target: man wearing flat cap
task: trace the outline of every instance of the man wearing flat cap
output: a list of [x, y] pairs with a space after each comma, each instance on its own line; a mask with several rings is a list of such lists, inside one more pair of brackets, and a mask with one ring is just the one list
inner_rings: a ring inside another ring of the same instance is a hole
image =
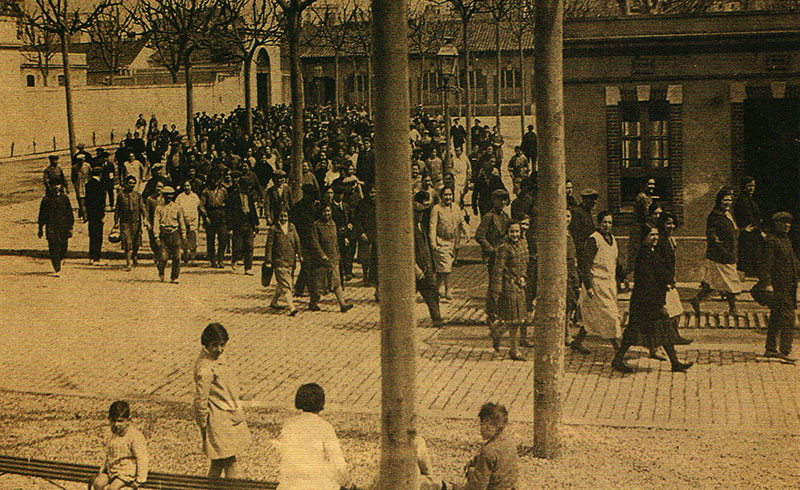
[[596, 229], [596, 224], [592, 215], [592, 211], [598, 199], [598, 192], [590, 187], [581, 191], [581, 196], [582, 202], [572, 210], [572, 219], [569, 226], [569, 230], [574, 239], [577, 257], [582, 257], [583, 246], [588, 238]]
[[796, 359], [789, 357], [792, 348], [798, 281], [800, 274], [800, 264], [795, 256], [789, 236], [793, 216], [787, 212], [779, 212], [772, 215], [773, 231], [766, 239], [759, 277], [760, 281], [758, 286], [772, 294], [769, 302], [770, 312], [764, 357], [778, 358], [785, 362], [795, 363]]
[[162, 193], [165, 203], [156, 209], [153, 226], [157, 233], [156, 245], [159, 250], [157, 265], [159, 277], [162, 283], [165, 279], [165, 268], [168, 260], [172, 260], [170, 278], [172, 283], [178, 283], [181, 264], [181, 254], [182, 244], [186, 237], [185, 217], [182, 208], [175, 201], [175, 189], [169, 186], [164, 186]]
[[[476, 231], [475, 239], [480, 245], [488, 267], [489, 282], [487, 291], [492, 291], [492, 271], [494, 263], [496, 250], [502, 242], [506, 235], [508, 226], [511, 220], [503, 208], [509, 203], [509, 193], [504, 189], [495, 189], [492, 193], [493, 208], [481, 217], [481, 221]], [[491, 294], [487, 293], [486, 308], [487, 322], [491, 326], [496, 318], [496, 308]]]
[[59, 166], [59, 155], [51, 155], [48, 157], [49, 161], [49, 165], [43, 170], [43, 182], [46, 195], [54, 194], [56, 185], [62, 185], [65, 193], [68, 193], [68, 188], [63, 171]]

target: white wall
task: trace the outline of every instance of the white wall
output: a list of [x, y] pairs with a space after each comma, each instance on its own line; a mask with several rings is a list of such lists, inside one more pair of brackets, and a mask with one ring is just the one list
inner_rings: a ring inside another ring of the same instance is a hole
[[[133, 130], [137, 115], [142, 112], [149, 121], [150, 114], [155, 114], [160, 124], [176, 124], [182, 133], [185, 128], [185, 85], [164, 86], [82, 87], [73, 90], [73, 99], [77, 140], [91, 146], [94, 132], [97, 145], [109, 145], [112, 129], [117, 143], [129, 130]], [[57, 149], [66, 149], [68, 145], [66, 121], [65, 97], [63, 87], [49, 87], [32, 89], [0, 90], [0, 150], [0, 158], [9, 157], [13, 141], [15, 155], [33, 153], [35, 140], [37, 152], [53, 151], [53, 137]], [[243, 90], [239, 77], [233, 77], [214, 84], [194, 84], [194, 112], [229, 113], [239, 105], [243, 105]]]

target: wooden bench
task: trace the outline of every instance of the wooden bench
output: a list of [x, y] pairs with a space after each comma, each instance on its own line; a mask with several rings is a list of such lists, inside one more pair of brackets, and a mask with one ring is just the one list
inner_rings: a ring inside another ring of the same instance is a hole
[[[5, 456], [0, 456], [0, 475], [9, 474], [15, 474], [40, 478], [53, 483], [51, 480], [90, 483], [99, 470], [98, 466], [87, 465]], [[159, 490], [269, 490], [276, 489], [277, 483], [273, 482], [239, 479], [228, 479], [155, 472], [150, 472], [147, 481], [141, 487]]]

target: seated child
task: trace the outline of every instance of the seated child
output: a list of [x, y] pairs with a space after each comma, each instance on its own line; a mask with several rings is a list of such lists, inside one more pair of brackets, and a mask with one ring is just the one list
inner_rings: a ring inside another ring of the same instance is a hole
[[149, 457], [145, 438], [138, 429], [130, 425], [130, 408], [127, 401], [115, 401], [110, 406], [108, 416], [112, 434], [107, 444], [106, 458], [91, 486], [95, 490], [119, 490], [124, 488], [135, 490], [146, 481], [148, 473]]
[[479, 413], [481, 436], [486, 442], [477, 454], [466, 466], [466, 484], [462, 485], [450, 483], [445, 484], [447, 489], [468, 490], [513, 490], [517, 488], [518, 470], [518, 458], [516, 444], [512, 437], [504, 431], [508, 418], [508, 412], [504, 406], [496, 403], [485, 403]]
[[323, 389], [317, 383], [309, 383], [301, 386], [296, 392], [295, 407], [303, 412], [287, 421], [282, 430], [280, 440], [281, 463], [278, 490], [338, 490], [348, 483], [348, 470], [339, 441], [332, 425], [318, 415], [324, 408], [325, 398]]

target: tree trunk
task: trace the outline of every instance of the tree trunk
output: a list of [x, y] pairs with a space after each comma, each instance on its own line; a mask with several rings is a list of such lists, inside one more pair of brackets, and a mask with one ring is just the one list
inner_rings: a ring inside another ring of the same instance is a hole
[[252, 110], [253, 106], [252, 99], [252, 89], [251, 85], [252, 73], [252, 61], [255, 51], [254, 49], [251, 49], [244, 58], [243, 62], [244, 64], [244, 97], [246, 113], [246, 130], [247, 134], [252, 136], [253, 132], [253, 119]]
[[423, 84], [424, 86], [424, 55], [420, 49], [419, 57], [420, 55], [419, 61], [418, 72], [419, 72], [417, 92], [418, 98], [418, 105], [422, 106], [424, 103]]
[[302, 172], [304, 129], [303, 125], [304, 97], [301, 61], [300, 54], [301, 12], [294, 9], [286, 11], [287, 30], [289, 49], [291, 102], [292, 106], [292, 145], [290, 163], [289, 181], [292, 192], [293, 200], [299, 200], [302, 196]]
[[415, 290], [412, 209], [407, 190], [411, 185], [408, 133], [409, 101], [407, 86], [408, 75], [406, 0], [373, 0], [374, 24], [374, 53], [377, 87], [375, 127], [375, 157], [382, 164], [375, 167], [378, 191], [377, 224], [381, 337], [381, 456], [378, 488], [382, 490], [405, 490], [418, 488], [418, 468], [414, 441], [415, 425], [415, 381], [414, 298]]
[[190, 146], [194, 146], [195, 142], [194, 119], [193, 92], [193, 85], [191, 75], [191, 62], [188, 55], [186, 55], [184, 63], [185, 84], [186, 106], [186, 134], [188, 138]]
[[466, 144], [467, 152], [470, 152], [472, 148], [471, 136], [472, 122], [472, 104], [470, 82], [470, 70], [471, 66], [469, 45], [468, 40], [468, 20], [462, 18], [462, 36], [464, 55], [464, 65], [465, 77], [464, 86], [465, 108], [466, 130]]
[[373, 114], [372, 105], [372, 79], [373, 81], [372, 72], [373, 68], [372, 61], [372, 57], [367, 54], [367, 73], [366, 78], [367, 100], [367, 112], [369, 117], [372, 118]]
[[563, 343], [565, 323], [566, 289], [566, 215], [563, 86], [563, 58], [562, 48], [563, 26], [563, 0], [537, 0], [535, 8], [535, 83], [536, 117], [539, 141], [539, 192], [537, 201], [538, 219], [537, 227], [539, 295], [534, 320], [535, 341], [534, 404], [534, 452], [537, 457], [552, 459], [558, 457], [561, 451], [560, 430], [561, 408], [560, 390], [562, 386], [564, 367]]
[[72, 97], [69, 54], [70, 40], [68, 33], [62, 30], [59, 33], [61, 47], [66, 109], [68, 136], [68, 140], [70, 156], [70, 165], [74, 159], [75, 153], [76, 139]]
[[[524, 63], [523, 34], [520, 34], [518, 41], [519, 59], [520, 81], [520, 89], [521, 93], [520, 104], [520, 136], [525, 135], [525, 122], [526, 100], [526, 91]], [[532, 166], [534, 162], [530, 162]]]
[[351, 59], [353, 67], [353, 89], [354, 97], [352, 103], [356, 104], [360, 104], [360, 93], [358, 89], [358, 68], [356, 56], [354, 53]]
[[500, 34], [500, 21], [498, 18], [495, 22], [495, 71], [496, 75], [495, 80], [495, 122], [498, 129], [499, 130], [501, 126], [501, 106], [502, 102], [501, 95], [501, 79], [502, 75], [501, 70]]
[[334, 54], [334, 66], [335, 76], [334, 99], [334, 113], [337, 118], [339, 114], [339, 104], [340, 106], [339, 95], [340, 72], [339, 65], [339, 55], [337, 50]]

